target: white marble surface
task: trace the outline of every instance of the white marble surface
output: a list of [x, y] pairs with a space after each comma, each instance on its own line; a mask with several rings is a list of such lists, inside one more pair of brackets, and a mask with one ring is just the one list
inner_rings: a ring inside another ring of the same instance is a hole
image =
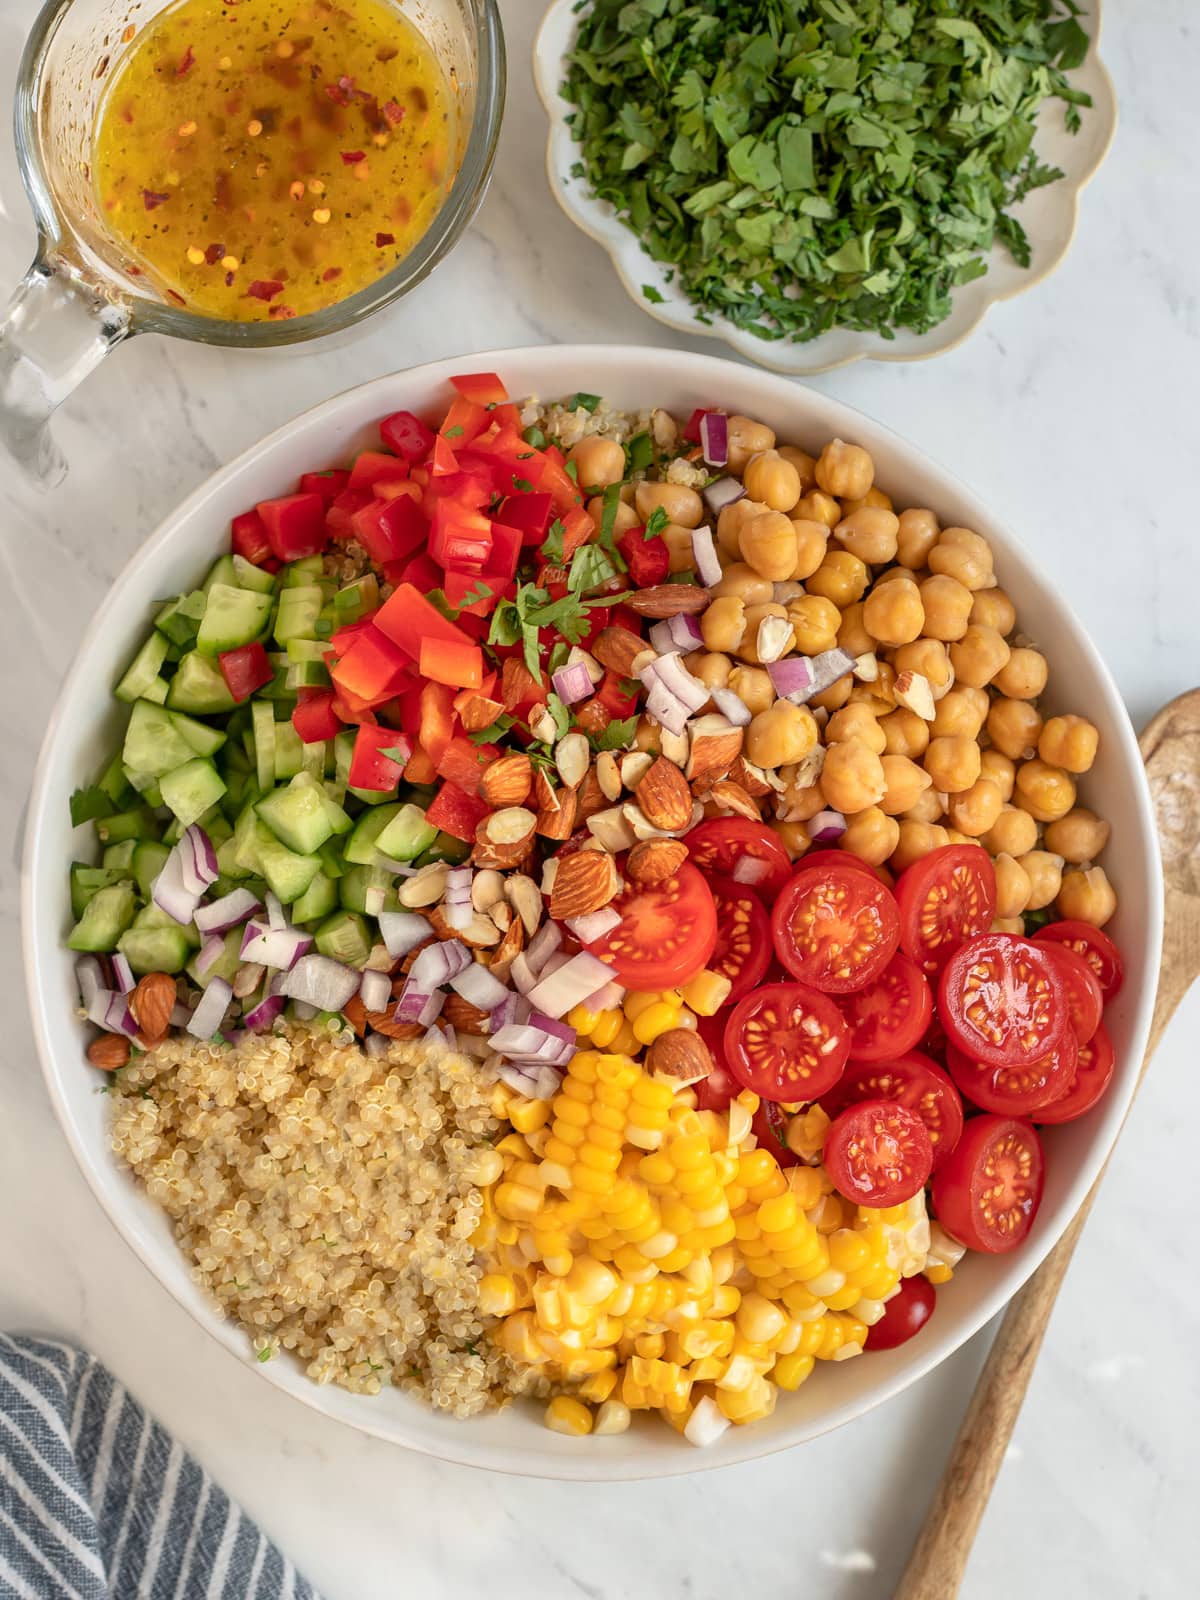
[[[333, 1600], [463, 1599], [483, 1588], [498, 1600], [710, 1599], [742, 1588], [759, 1600], [882, 1600], [889, 1595], [983, 1355], [981, 1339], [888, 1408], [788, 1455], [698, 1478], [631, 1486], [550, 1485], [441, 1465], [353, 1434], [294, 1404], [224, 1355], [152, 1280], [98, 1213], [54, 1123], [34, 1056], [19, 973], [18, 863], [23, 803], [38, 742], [75, 641], [108, 582], [160, 517], [212, 469], [304, 406], [356, 382], [423, 359], [498, 345], [573, 340], [668, 342], [664, 331], [627, 300], [600, 249], [572, 231], [542, 186], [543, 117], [533, 100], [527, 64], [536, 0], [502, 0], [512, 53], [510, 101], [494, 184], [475, 228], [453, 257], [410, 299], [334, 347], [247, 356], [139, 339], [118, 353], [65, 408], [57, 432], [74, 466], [65, 486], [42, 498], [0, 466], [3, 656], [0, 902], [9, 955], [3, 970], [6, 1035], [0, 1058], [0, 1326], [61, 1332], [96, 1349], [243, 1502]], [[1194, 484], [1200, 392], [1200, 323], [1194, 266], [1200, 247], [1195, 78], [1200, 52], [1193, 0], [1147, 0], [1109, 10], [1104, 51], [1122, 99], [1123, 122], [1111, 158], [1085, 199], [1077, 242], [1063, 270], [1032, 295], [997, 308], [969, 344], [927, 366], [860, 366], [817, 381], [890, 423], [960, 471], [1026, 536], [1100, 642], [1139, 725], [1158, 704], [1200, 680], [1196, 617], [1200, 580]], [[1199, 1397], [1194, 1342], [1200, 1311], [1194, 1192], [1199, 993], [1181, 1011], [1131, 1119], [1058, 1307], [1025, 1411], [968, 1572], [970, 1600], [1010, 1595], [1156, 1600], [1194, 1593], [1200, 1546], [1193, 1491]], [[16, 281], [33, 244], [6, 134], [0, 156], [0, 279]], [[1, 0], [0, 71], [10, 77], [35, 0]]]

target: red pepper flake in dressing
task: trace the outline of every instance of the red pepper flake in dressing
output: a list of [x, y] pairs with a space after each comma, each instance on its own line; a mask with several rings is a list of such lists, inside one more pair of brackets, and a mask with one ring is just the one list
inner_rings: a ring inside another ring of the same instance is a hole
[[386, 102], [383, 107], [383, 113], [388, 123], [394, 126], [400, 123], [405, 115], [405, 108], [402, 107], [393, 99]]
[[269, 301], [276, 295], [281, 292], [284, 286], [283, 282], [278, 280], [254, 280], [249, 286], [246, 292], [249, 297]]
[[344, 151], [340, 153], [343, 164], [349, 166], [353, 166], [365, 159], [364, 152], [360, 151]]
[[210, 243], [206, 248], [204, 255], [205, 262], [210, 265], [214, 265], [221, 260], [225, 253], [225, 246], [221, 243]]
[[289, 306], [281, 305], [270, 305], [268, 316], [272, 319], [280, 320], [294, 318], [296, 314], [295, 310]]
[[382, 248], [395, 244], [395, 237], [392, 233], [377, 232], [375, 242], [377, 248]]
[[187, 74], [195, 63], [195, 55], [192, 47], [189, 43], [176, 69], [176, 76], [182, 77]]
[[151, 211], [171, 199], [170, 193], [160, 193], [144, 189], [142, 193], [144, 206], [147, 211]]
[[332, 282], [341, 276], [343, 269], [340, 267], [332, 267], [325, 270], [322, 275], [322, 282]]

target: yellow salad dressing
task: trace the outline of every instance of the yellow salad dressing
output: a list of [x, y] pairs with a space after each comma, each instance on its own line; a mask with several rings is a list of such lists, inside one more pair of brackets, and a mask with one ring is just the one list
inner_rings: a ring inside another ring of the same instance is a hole
[[453, 180], [457, 161], [452, 87], [422, 36], [385, 0], [182, 0], [150, 21], [132, 40], [97, 115], [92, 166], [103, 215], [137, 271], [145, 273], [171, 302], [206, 315], [241, 321], [286, 318], [330, 306], [368, 285], [403, 258], [432, 221]]

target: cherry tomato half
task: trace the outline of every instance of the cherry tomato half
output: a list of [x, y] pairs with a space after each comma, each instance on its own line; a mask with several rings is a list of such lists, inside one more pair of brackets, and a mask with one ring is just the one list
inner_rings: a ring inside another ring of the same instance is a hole
[[1086, 959], [1066, 944], [1047, 942], [1046, 947], [1059, 971], [1064, 986], [1071, 1029], [1078, 1044], [1084, 1044], [1093, 1036], [1101, 1021], [1104, 1002], [1103, 994], [1098, 978]]
[[715, 1016], [697, 1018], [697, 1034], [708, 1046], [714, 1065], [710, 1075], [691, 1086], [696, 1096], [698, 1110], [725, 1111], [731, 1101], [744, 1087], [730, 1071], [724, 1051], [725, 1019]]
[[792, 870], [791, 861], [780, 839], [770, 828], [743, 818], [713, 818], [700, 823], [684, 837], [692, 863], [706, 875], [730, 877], [753, 888], [769, 901], [785, 884]]
[[753, 1118], [751, 1126], [760, 1147], [769, 1151], [781, 1168], [787, 1168], [799, 1164], [800, 1158], [787, 1146], [786, 1135], [789, 1116], [778, 1103], [763, 1099]]
[[1002, 1253], [1016, 1248], [1027, 1236], [1041, 1201], [1044, 1184], [1044, 1164], [1041, 1144], [1035, 1129], [1027, 1122], [994, 1115], [983, 1115], [968, 1121], [959, 1145], [933, 1180], [932, 1199], [938, 1221], [956, 1239], [967, 1247], [991, 1253]]
[[898, 1290], [885, 1304], [883, 1316], [868, 1329], [865, 1351], [891, 1349], [905, 1343], [918, 1333], [928, 1321], [936, 1308], [936, 1289], [923, 1275], [918, 1274], [901, 1280]]
[[927, 1056], [914, 1051], [895, 1060], [879, 1064], [850, 1061], [837, 1085], [821, 1099], [823, 1107], [832, 1118], [855, 1102], [867, 1100], [886, 1100], [902, 1105], [918, 1114], [926, 1125], [933, 1148], [934, 1171], [940, 1166], [956, 1145], [963, 1129], [963, 1110], [960, 1095], [949, 1075]]
[[772, 957], [770, 925], [766, 911], [755, 890], [732, 879], [710, 876], [708, 880], [715, 904], [717, 916], [717, 940], [707, 968], [731, 980], [731, 992], [725, 1004], [735, 1004], [762, 981]]
[[686, 982], [706, 966], [715, 944], [717, 932], [716, 909], [707, 882], [694, 866], [684, 863], [672, 878], [652, 885], [630, 887], [612, 903], [621, 916], [621, 923], [588, 948], [592, 954], [612, 966], [616, 979], [626, 988], [641, 992], [663, 990]]
[[938, 848], [906, 869], [897, 883], [896, 895], [900, 913], [900, 946], [931, 977], [940, 971], [957, 948], [969, 937], [985, 931], [993, 920], [996, 901], [995, 873], [987, 851], [974, 845], [955, 845]]
[[1119, 949], [1102, 930], [1080, 920], [1064, 920], [1048, 924], [1033, 935], [1037, 941], [1063, 944], [1086, 960], [1097, 978], [1106, 1001], [1110, 1001], [1120, 989], [1124, 976], [1124, 965]]
[[849, 1035], [845, 1022], [833, 1001], [823, 994], [797, 982], [764, 985], [738, 1003], [729, 1017], [724, 1034], [725, 1055], [732, 1073], [741, 1083], [765, 1100], [808, 1103], [830, 1090], [840, 1077], [848, 1055]]
[[1047, 1054], [1032, 1063], [996, 1067], [973, 1060], [952, 1044], [947, 1050], [947, 1069], [962, 1095], [982, 1110], [1005, 1116], [1024, 1116], [1052, 1103], [1067, 1090], [1076, 1072], [1078, 1048], [1073, 1034], [1067, 1028]]
[[850, 852], [835, 848], [821, 847], [805, 853], [796, 864], [797, 869], [833, 865], [854, 867], [884, 882], [880, 870]]
[[899, 923], [895, 900], [888, 889], [860, 870], [838, 864], [806, 868], [803, 862], [775, 902], [770, 920], [777, 957], [795, 978], [825, 992], [843, 994], [863, 988], [883, 970], [897, 948]]
[[1079, 1048], [1075, 1075], [1064, 1093], [1056, 1100], [1039, 1108], [1033, 1115], [1038, 1124], [1058, 1124], [1074, 1120], [1089, 1111], [1104, 1095], [1112, 1079], [1114, 1068], [1114, 1051], [1110, 1036], [1102, 1023], [1091, 1039]]
[[1030, 1065], [1050, 1053], [1069, 1024], [1064, 985], [1046, 947], [1010, 934], [980, 934], [965, 942], [947, 963], [940, 978], [938, 1011], [949, 1040], [971, 1059], [992, 1067]]
[[932, 1171], [933, 1149], [926, 1125], [916, 1112], [893, 1101], [874, 1100], [855, 1103], [839, 1114], [825, 1136], [824, 1158], [827, 1174], [840, 1194], [857, 1203], [871, 1207], [886, 1207], [904, 1203], [922, 1190]]
[[851, 1060], [868, 1062], [890, 1061], [917, 1046], [931, 1022], [933, 1003], [929, 983], [914, 961], [898, 950], [879, 974], [864, 987], [840, 998], [839, 1004], [851, 1030]]

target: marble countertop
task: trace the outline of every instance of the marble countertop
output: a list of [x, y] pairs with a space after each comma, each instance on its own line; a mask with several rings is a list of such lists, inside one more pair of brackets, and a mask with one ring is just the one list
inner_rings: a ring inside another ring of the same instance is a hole
[[[540, 1483], [444, 1465], [355, 1434], [295, 1404], [223, 1353], [150, 1277], [98, 1211], [55, 1125], [35, 1060], [19, 966], [18, 867], [23, 806], [37, 747], [76, 639], [111, 579], [164, 513], [212, 470], [298, 410], [349, 385], [425, 359], [501, 345], [580, 340], [671, 343], [671, 336], [626, 299], [602, 251], [568, 225], [542, 183], [543, 120], [527, 68], [536, 0], [502, 0], [510, 51], [510, 99], [493, 186], [476, 225], [454, 255], [410, 298], [335, 345], [248, 355], [139, 338], [116, 354], [63, 409], [56, 432], [73, 466], [67, 483], [43, 497], [0, 466], [0, 615], [11, 690], [2, 699], [0, 911], [11, 955], [3, 970], [7, 1044], [0, 1060], [0, 1327], [52, 1331], [88, 1343], [195, 1452], [332, 1600], [381, 1600], [385, 1596], [538, 1600], [720, 1597], [742, 1587], [758, 1600], [887, 1600], [986, 1350], [984, 1335], [888, 1407], [792, 1453], [690, 1479], [626, 1486]], [[968, 344], [928, 365], [861, 365], [814, 381], [918, 441], [994, 502], [1072, 599], [1109, 661], [1136, 723], [1200, 678], [1196, 615], [1200, 576], [1193, 477], [1200, 398], [1199, 210], [1195, 164], [1197, 33], [1191, 0], [1110, 7], [1103, 50], [1122, 101], [1122, 125], [1109, 160], [1084, 198], [1078, 237], [1064, 267], [1036, 292], [995, 308]], [[1131, 1118], [1064, 1290], [966, 1581], [970, 1600], [1020, 1593], [1106, 1600], [1160, 1600], [1194, 1591], [1200, 1536], [1192, 1502], [1199, 1391], [1193, 1338], [1199, 1315], [1191, 1117], [1200, 1118], [1194, 1043], [1200, 996], [1193, 992], [1172, 1028]], [[32, 233], [6, 133], [0, 155], [0, 281], [16, 282], [31, 255]], [[0, 9], [0, 71], [10, 80], [35, 0], [8, 0]]]

